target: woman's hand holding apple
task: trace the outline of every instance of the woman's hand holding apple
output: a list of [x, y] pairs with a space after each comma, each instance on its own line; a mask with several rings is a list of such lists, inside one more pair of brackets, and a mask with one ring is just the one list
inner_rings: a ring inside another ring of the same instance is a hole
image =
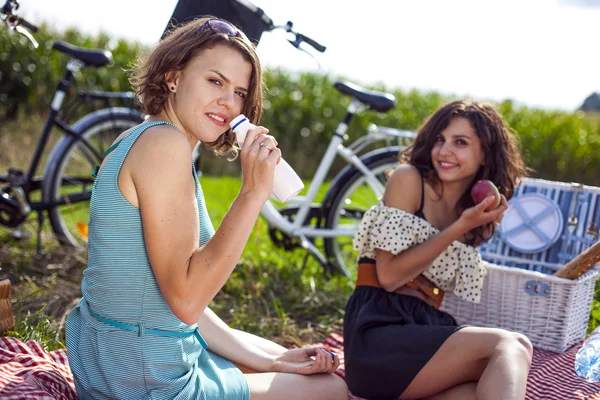
[[492, 223], [498, 222], [502, 219], [504, 211], [506, 210], [508, 206], [505, 198], [501, 195], [497, 198], [493, 195], [491, 195], [486, 197], [476, 205], [463, 211], [457, 223], [461, 225], [461, 230], [465, 233], [475, 228]]
[[478, 180], [473, 186], [471, 190], [471, 196], [475, 204], [479, 204], [487, 198], [487, 197], [492, 196], [494, 197], [494, 202], [491, 202], [489, 210], [497, 208], [501, 204], [502, 200], [501, 194], [498, 189], [494, 184], [494, 183], [488, 180]]

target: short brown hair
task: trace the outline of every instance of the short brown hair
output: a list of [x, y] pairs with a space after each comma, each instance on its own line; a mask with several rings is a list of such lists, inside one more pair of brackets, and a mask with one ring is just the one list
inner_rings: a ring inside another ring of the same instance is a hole
[[[171, 93], [165, 78], [171, 72], [183, 70], [190, 61], [204, 50], [218, 44], [222, 44], [238, 51], [252, 65], [252, 70], [248, 92], [242, 111], [245, 116], [256, 125], [260, 120], [262, 111], [263, 87], [261, 66], [253, 44], [249, 40], [238, 28], [241, 36], [236, 37], [221, 33], [216, 33], [209, 29], [200, 30], [207, 20], [215, 17], [205, 16], [175, 27], [161, 40], [151, 52], [138, 57], [134, 66], [132, 76], [130, 80], [139, 102], [145, 112], [151, 115], [157, 114], [163, 110]], [[228, 152], [236, 153], [235, 136], [229, 129], [215, 141], [202, 144], [219, 156]]]

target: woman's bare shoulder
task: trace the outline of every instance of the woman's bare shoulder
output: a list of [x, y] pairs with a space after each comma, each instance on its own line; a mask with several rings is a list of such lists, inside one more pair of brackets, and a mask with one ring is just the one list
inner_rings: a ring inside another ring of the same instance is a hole
[[145, 160], [152, 159], [156, 162], [160, 162], [165, 159], [173, 159], [189, 155], [191, 157], [192, 148], [188, 139], [180, 130], [168, 125], [160, 125], [151, 127], [138, 138], [135, 145], [132, 149], [132, 153], [139, 155]]
[[158, 125], [150, 128], [139, 137], [127, 157], [128, 168], [133, 179], [150, 179], [158, 184], [165, 185], [174, 184], [179, 181], [178, 176], [192, 178], [192, 149], [188, 138], [181, 132], [172, 126], [164, 125]]
[[401, 164], [394, 170], [387, 183], [383, 201], [386, 206], [397, 208], [414, 214], [418, 209], [420, 204], [422, 190], [421, 189], [422, 182], [420, 174], [415, 166], [408, 164]]

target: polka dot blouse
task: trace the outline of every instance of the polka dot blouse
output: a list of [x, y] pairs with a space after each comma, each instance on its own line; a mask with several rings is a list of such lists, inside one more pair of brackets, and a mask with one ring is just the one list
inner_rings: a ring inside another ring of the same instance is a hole
[[[358, 232], [353, 241], [354, 249], [359, 252], [359, 258], [363, 257], [376, 259], [375, 249], [385, 250], [395, 255], [409, 248], [424, 242], [432, 236], [441, 233], [438, 229], [425, 220], [414, 215], [399, 209], [378, 204], [369, 209], [363, 217]], [[455, 240], [422, 274], [445, 291], [453, 291], [457, 297], [479, 304], [486, 270], [479, 253], [475, 248]]]

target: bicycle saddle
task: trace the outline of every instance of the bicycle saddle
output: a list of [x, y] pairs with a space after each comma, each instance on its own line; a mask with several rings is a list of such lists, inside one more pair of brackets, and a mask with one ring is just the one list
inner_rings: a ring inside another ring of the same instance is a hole
[[334, 87], [340, 92], [353, 97], [365, 104], [370, 106], [371, 109], [380, 112], [386, 112], [395, 107], [396, 103], [395, 97], [391, 94], [382, 92], [367, 90], [349, 82], [344, 82], [338, 81], [334, 83]]
[[101, 49], [88, 49], [80, 47], [61, 41], [55, 41], [52, 48], [69, 55], [79, 60], [85, 64], [85, 66], [98, 67], [102, 67], [109, 64], [113, 61], [112, 55], [110, 51]]

